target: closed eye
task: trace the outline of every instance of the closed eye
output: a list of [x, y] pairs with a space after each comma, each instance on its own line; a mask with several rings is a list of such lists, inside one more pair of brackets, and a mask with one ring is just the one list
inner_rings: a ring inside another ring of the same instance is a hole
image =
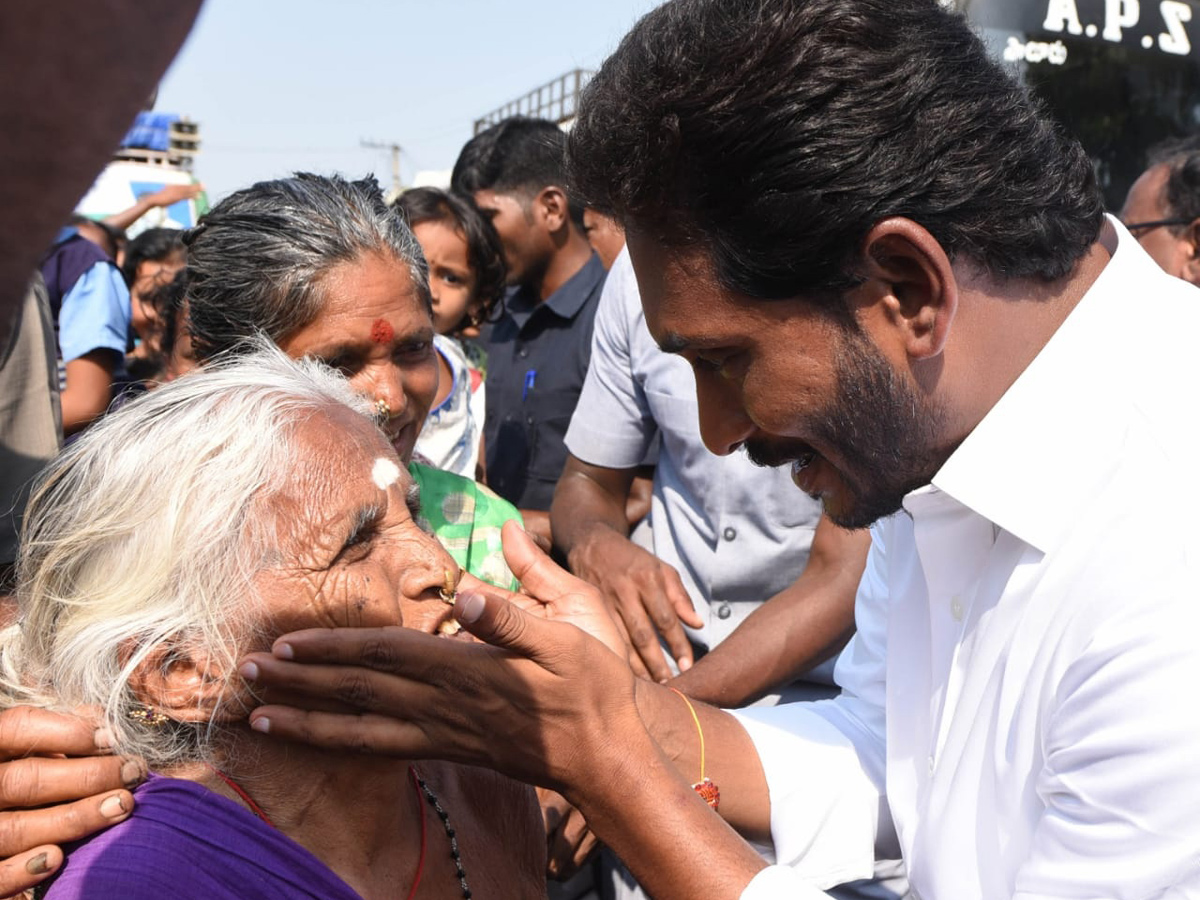
[[356, 512], [350, 531], [345, 539], [339, 556], [343, 556], [369, 544], [378, 532], [379, 522], [383, 511], [378, 507], [365, 507]]

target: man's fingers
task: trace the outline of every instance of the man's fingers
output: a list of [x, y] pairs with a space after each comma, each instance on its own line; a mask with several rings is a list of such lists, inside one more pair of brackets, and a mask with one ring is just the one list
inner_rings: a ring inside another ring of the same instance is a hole
[[0, 764], [0, 808], [32, 807], [89, 797], [109, 791], [136, 786], [145, 778], [147, 769], [143, 760], [131, 757], [45, 758], [32, 757]]
[[32, 888], [58, 870], [62, 863], [63, 855], [59, 847], [52, 845], [44, 845], [0, 861], [0, 897], [12, 897]]
[[[401, 626], [385, 626], [376, 628], [327, 628], [309, 629], [283, 635], [274, 642], [271, 653], [278, 659], [306, 663], [358, 665], [367, 666], [381, 671], [410, 672], [431, 654], [429, 650], [444, 643], [441, 639]], [[252, 653], [248, 659], [258, 655]]]
[[593, 588], [555, 564], [535, 543], [532, 537], [513, 520], [504, 524], [502, 532], [503, 552], [510, 569], [521, 584], [523, 591], [547, 602], [566, 593], [581, 590], [592, 590]]
[[14, 707], [0, 712], [0, 759], [11, 759], [33, 754], [62, 754], [70, 756], [90, 756], [109, 751], [111, 742], [106, 730], [98, 729], [99, 722], [82, 717], [27, 707]]
[[412, 759], [427, 758], [435, 754], [430, 741], [419, 726], [382, 715], [370, 714], [346, 714], [306, 711], [284, 706], [264, 706], [253, 711], [250, 716], [250, 727], [264, 734], [326, 748]]
[[[397, 673], [398, 665], [384, 665], [378, 658], [372, 662], [361, 660], [361, 665], [345, 664], [311, 665], [277, 659], [268, 654], [256, 653], [245, 657], [238, 671], [253, 687], [257, 696], [268, 696], [272, 702], [264, 705], [281, 706], [294, 702], [316, 712], [355, 715], [362, 712], [391, 712], [407, 708], [412, 702], [422, 699], [433, 689], [429, 685]], [[432, 685], [438, 683], [448, 670], [444, 665], [440, 670], [432, 664], [422, 666], [414, 653], [409, 669], [425, 676]], [[468, 645], [440, 647], [454, 655], [454, 650]], [[450, 645], [448, 641], [433, 639], [441, 645]], [[286, 704], [280, 698], [292, 701]]]
[[539, 663], [546, 663], [560, 654], [563, 648], [562, 641], [584, 633], [575, 628], [553, 623], [526, 613], [510, 602], [480, 593], [470, 593], [465, 596], [461, 595], [455, 608], [455, 616], [465, 629], [485, 643], [508, 650]]
[[647, 680], [652, 680], [650, 675], [633, 645], [623, 621], [618, 613], [612, 616], [616, 628], [620, 634], [626, 648], [626, 657], [629, 665], [636, 677]]
[[16, 813], [0, 813], [0, 858], [27, 852], [29, 848], [47, 844], [64, 844], [87, 836], [127, 818], [133, 809], [134, 801], [129, 791], [121, 790], [67, 804]]
[[676, 570], [669, 566], [665, 566], [662, 573], [665, 593], [671, 604], [678, 618], [686, 624], [694, 628], [704, 628], [704, 622], [696, 610], [694, 603], [688, 594]]
[[625, 624], [632, 645], [637, 656], [642, 660], [652, 679], [661, 683], [671, 678], [673, 674], [658, 639], [658, 631], [644, 608], [642, 596], [632, 587], [618, 587], [618, 611]]

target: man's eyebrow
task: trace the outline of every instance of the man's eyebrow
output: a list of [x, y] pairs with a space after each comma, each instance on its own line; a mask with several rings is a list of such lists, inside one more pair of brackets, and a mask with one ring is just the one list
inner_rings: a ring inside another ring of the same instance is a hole
[[420, 486], [414, 481], [405, 492], [405, 501], [411, 516], [415, 520], [419, 518], [421, 510]]

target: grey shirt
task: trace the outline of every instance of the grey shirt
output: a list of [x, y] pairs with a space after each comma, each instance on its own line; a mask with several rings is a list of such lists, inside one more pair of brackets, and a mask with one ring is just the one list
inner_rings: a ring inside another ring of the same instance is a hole
[[725, 638], [760, 604], [795, 581], [804, 569], [821, 508], [794, 485], [787, 470], [757, 467], [741, 452], [718, 458], [704, 447], [699, 431], [697, 398], [691, 368], [684, 359], [661, 352], [647, 329], [628, 251], [623, 251], [610, 271], [596, 314], [590, 367], [565, 440], [572, 454], [586, 463], [620, 470], [644, 464], [656, 437], [660, 438], [651, 514], [655, 555], [675, 567], [706, 625], [700, 630], [685, 627], [694, 644], [709, 649]]

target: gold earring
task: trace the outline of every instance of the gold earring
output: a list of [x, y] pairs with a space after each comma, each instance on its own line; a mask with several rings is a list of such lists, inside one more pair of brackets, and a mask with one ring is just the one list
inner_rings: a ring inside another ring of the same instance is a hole
[[160, 728], [169, 721], [168, 717], [163, 713], [153, 709], [145, 704], [132, 709], [127, 713], [127, 717], [131, 720], [142, 724], [150, 728]]
[[439, 597], [441, 601], [451, 606], [455, 605], [457, 596], [456, 585], [458, 580], [455, 574], [452, 570], [444, 570], [445, 581], [443, 586], [439, 591]]
[[378, 415], [385, 419], [390, 417], [391, 413], [390, 406], [386, 400], [382, 398], [377, 398], [375, 405]]

